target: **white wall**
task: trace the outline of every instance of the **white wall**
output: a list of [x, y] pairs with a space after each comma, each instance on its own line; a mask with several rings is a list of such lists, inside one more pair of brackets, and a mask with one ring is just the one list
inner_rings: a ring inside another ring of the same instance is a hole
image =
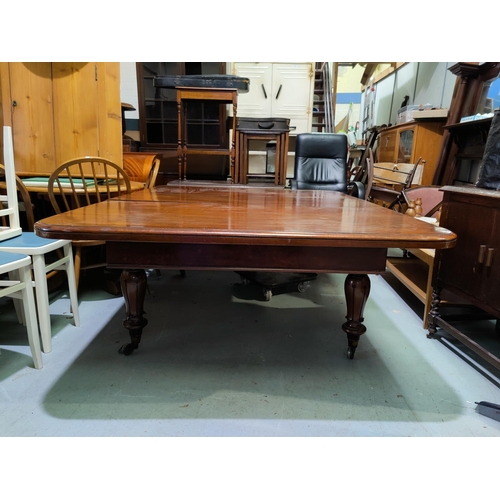
[[[448, 69], [455, 62], [411, 62], [404, 65], [395, 72], [375, 84], [375, 98], [373, 118], [373, 123], [368, 125], [397, 124], [397, 114], [406, 95], [410, 96], [409, 104], [431, 104], [435, 107], [449, 108], [455, 84], [456, 78]], [[360, 120], [363, 124], [365, 96], [363, 91]]]
[[128, 119], [139, 119], [139, 110], [137, 86], [136, 71], [136, 62], [120, 62], [120, 92], [121, 102], [131, 104], [137, 111], [127, 111], [125, 117]]

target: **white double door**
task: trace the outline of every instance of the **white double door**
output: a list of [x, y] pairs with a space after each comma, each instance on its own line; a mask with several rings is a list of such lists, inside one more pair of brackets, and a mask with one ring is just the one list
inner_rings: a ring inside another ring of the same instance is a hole
[[263, 62], [251, 63], [236, 62], [231, 64], [231, 73], [243, 77], [250, 78], [250, 87], [248, 93], [238, 94], [237, 109], [238, 116], [245, 117], [267, 118], [272, 117], [290, 119], [290, 136], [311, 131], [314, 81], [314, 63], [281, 63], [273, 62], [267, 63]]

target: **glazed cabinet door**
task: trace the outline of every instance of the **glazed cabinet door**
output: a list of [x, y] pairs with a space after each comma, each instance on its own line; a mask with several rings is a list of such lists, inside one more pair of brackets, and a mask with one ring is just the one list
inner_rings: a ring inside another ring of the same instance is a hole
[[393, 131], [381, 132], [379, 139], [379, 144], [377, 152], [379, 162], [395, 162], [397, 157], [396, 153], [398, 134], [394, 129]]
[[415, 132], [416, 132], [415, 128], [410, 128], [399, 131], [398, 144], [398, 150], [397, 159], [396, 163], [413, 163], [416, 161], [414, 152], [414, 148]]

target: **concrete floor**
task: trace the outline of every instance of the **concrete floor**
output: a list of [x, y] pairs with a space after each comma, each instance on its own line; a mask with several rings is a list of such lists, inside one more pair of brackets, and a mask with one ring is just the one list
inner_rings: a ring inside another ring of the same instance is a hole
[[[52, 500], [95, 498], [143, 498], [203, 498], [212, 492], [222, 499], [331, 498], [334, 490], [360, 499], [379, 491], [387, 498], [421, 498], [429, 495], [429, 481], [415, 481], [416, 475], [432, 477], [432, 498], [473, 495], [496, 488], [496, 460], [475, 460], [493, 453], [492, 439], [436, 439], [440, 437], [500, 437], [500, 422], [475, 412], [475, 401], [500, 402], [498, 374], [454, 342], [426, 338], [421, 319], [422, 306], [392, 277], [373, 276], [371, 294], [365, 310], [366, 333], [361, 339], [353, 361], [346, 358], [346, 335], [341, 328], [345, 314], [342, 275], [322, 275], [302, 293], [278, 294], [267, 303], [256, 286], [243, 286], [235, 272], [188, 272], [184, 279], [177, 272], [163, 271], [161, 277], [151, 274], [145, 308], [149, 319], [140, 348], [128, 357], [117, 353], [120, 346], [129, 341], [128, 333], [123, 327], [124, 301], [103, 291], [80, 287], [81, 327], [75, 328], [68, 317], [69, 301], [63, 292], [52, 296], [53, 352], [43, 355], [44, 369], [34, 370], [24, 328], [17, 324], [11, 302], [0, 302], [0, 463], [4, 498], [33, 498], [48, 490]], [[499, 344], [492, 323], [478, 325], [488, 342]], [[467, 464], [464, 481], [455, 474]]]
[[128, 341], [128, 334], [122, 325], [124, 317], [124, 298], [81, 287], [81, 327], [75, 328], [66, 316], [70, 304], [64, 293], [54, 296], [51, 305], [53, 328], [53, 352], [43, 355], [44, 369], [33, 369], [25, 332], [16, 322], [11, 302], [1, 303], [0, 318], [2, 325], [0, 367], [0, 436], [420, 436], [500, 436], [500, 423], [474, 411], [478, 400], [500, 403], [498, 372], [458, 355], [455, 348], [445, 341], [427, 339], [415, 304], [407, 303], [381, 276], [372, 276], [372, 290], [365, 311], [366, 334], [362, 336], [354, 361], [346, 358], [347, 339], [341, 328], [345, 314], [342, 275], [322, 275], [302, 293], [277, 294], [267, 303], [256, 286], [243, 286], [235, 273], [189, 271], [184, 279], [174, 271], [162, 271], [162, 277], [151, 274], [145, 307], [148, 321], [139, 349], [128, 357], [117, 353], [120, 346]]

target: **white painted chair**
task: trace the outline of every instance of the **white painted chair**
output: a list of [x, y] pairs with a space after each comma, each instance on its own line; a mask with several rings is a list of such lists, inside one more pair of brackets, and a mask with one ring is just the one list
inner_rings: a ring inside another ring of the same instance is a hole
[[[7, 190], [7, 195], [3, 201], [7, 203], [7, 208], [0, 210], [0, 215], [4, 215], [8, 221], [8, 225], [0, 227], [0, 252], [10, 252], [31, 255], [37, 304], [37, 310], [43, 351], [49, 353], [52, 349], [52, 338], [47, 281], [47, 273], [56, 270], [64, 270], [67, 275], [70, 302], [75, 326], [80, 326], [77, 291], [75, 277], [71, 240], [58, 240], [39, 237], [33, 232], [22, 231], [20, 224], [13, 151], [12, 132], [10, 127], [4, 126], [4, 148], [5, 178]], [[46, 255], [60, 249], [64, 255], [59, 257], [52, 263], [46, 263]]]
[[[9, 297], [22, 300], [24, 314], [28, 335], [28, 340], [35, 368], [40, 370], [43, 365], [40, 345], [40, 341], [37, 322], [37, 315], [33, 292], [33, 285], [31, 277], [31, 260], [29, 256], [20, 254], [0, 252], [0, 297]], [[8, 276], [8, 280], [3, 278]]]

